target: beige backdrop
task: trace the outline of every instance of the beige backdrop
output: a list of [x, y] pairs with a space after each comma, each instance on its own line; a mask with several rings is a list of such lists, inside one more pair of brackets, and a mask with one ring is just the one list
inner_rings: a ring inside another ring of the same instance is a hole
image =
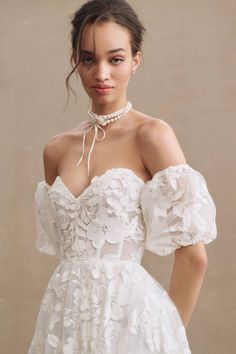
[[[236, 0], [134, 0], [130, 0], [148, 31], [145, 42], [143, 63], [130, 84], [129, 97], [135, 108], [150, 115], [161, 118], [170, 124], [175, 131], [189, 164], [203, 174], [207, 181], [209, 190], [216, 204], [217, 214], [218, 237], [216, 241], [206, 246], [208, 255], [208, 268], [199, 299], [187, 330], [188, 337], [193, 354], [235, 354], [236, 315], [235, 310], [235, 244], [235, 151], [235, 141], [236, 85], [235, 80]], [[43, 177], [42, 150], [49, 137], [74, 127], [79, 121], [87, 118], [86, 112], [88, 101], [78, 82], [72, 81], [77, 90], [77, 102], [72, 99], [66, 112], [62, 113], [66, 101], [65, 78], [70, 69], [69, 62], [70, 17], [82, 2], [73, 0], [35, 0], [7, 1], [1, 0], [0, 26], [1, 50], [0, 58], [1, 72], [0, 78], [1, 100], [1, 211], [2, 223], [0, 269], [1, 274], [0, 301], [0, 353], [5, 354], [26, 354], [32, 336], [40, 302], [49, 278], [57, 263], [56, 259], [38, 252], [35, 247], [34, 201], [33, 197], [36, 185]], [[168, 290], [174, 255], [160, 257], [146, 250], [141, 264]]]

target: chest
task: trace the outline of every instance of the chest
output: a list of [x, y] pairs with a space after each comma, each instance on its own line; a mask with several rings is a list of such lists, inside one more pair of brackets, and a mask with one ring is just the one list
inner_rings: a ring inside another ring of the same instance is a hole
[[[97, 137], [99, 140], [95, 140], [91, 154], [90, 155], [90, 150], [93, 143], [94, 135], [94, 130], [90, 131], [86, 136], [83, 153], [83, 141], [82, 137], [71, 137], [59, 162], [57, 172], [73, 195], [78, 197], [91, 183], [94, 177], [101, 176], [108, 170], [121, 167], [130, 169], [142, 179], [146, 181], [149, 177], [145, 175], [145, 171], [140, 158], [135, 131], [131, 129], [127, 129], [126, 131], [113, 131], [115, 132], [106, 131], [105, 139], [99, 141], [102, 135], [99, 131]], [[89, 159], [89, 168], [90, 172], [88, 177], [87, 173], [87, 169], [88, 157]], [[79, 166], [75, 166], [83, 154], [83, 158]]]

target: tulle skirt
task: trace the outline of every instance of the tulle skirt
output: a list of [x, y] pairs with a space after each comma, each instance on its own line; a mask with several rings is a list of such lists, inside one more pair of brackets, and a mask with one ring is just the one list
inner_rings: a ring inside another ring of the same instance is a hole
[[80, 259], [69, 258], [59, 262], [49, 281], [41, 302], [35, 326], [33, 337], [27, 354], [154, 354], [191, 354], [184, 326], [177, 308], [164, 288], [137, 262], [128, 260]]

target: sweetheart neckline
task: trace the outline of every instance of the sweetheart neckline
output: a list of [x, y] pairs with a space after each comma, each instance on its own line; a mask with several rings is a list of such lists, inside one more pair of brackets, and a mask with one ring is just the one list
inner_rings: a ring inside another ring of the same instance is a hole
[[131, 173], [135, 178], [138, 182], [144, 185], [148, 182], [143, 181], [134, 171], [128, 168], [124, 168], [120, 167], [117, 168], [111, 168], [107, 170], [102, 174], [98, 176], [97, 175], [95, 176], [91, 179], [91, 183], [81, 192], [79, 196], [75, 196], [67, 186], [62, 179], [60, 175], [57, 176], [54, 181], [52, 185], [50, 185], [45, 181], [44, 181], [47, 186], [51, 189], [55, 184], [58, 179], [63, 186], [65, 190], [69, 193], [71, 197], [77, 201], [93, 186], [96, 179], [104, 178], [108, 173], [116, 171], [126, 171]]
[[47, 187], [49, 189], [53, 188], [57, 180], [59, 180], [63, 186], [64, 188], [77, 203], [87, 191], [88, 190], [93, 186], [96, 179], [104, 178], [108, 173], [116, 171], [126, 171], [130, 173], [134, 176], [136, 180], [144, 186], [146, 186], [155, 178], [160, 175], [161, 175], [170, 169], [180, 168], [184, 167], [191, 168], [191, 166], [186, 163], [182, 163], [184, 164], [171, 165], [155, 173], [150, 180], [146, 181], [146, 182], [140, 177], [131, 169], [123, 167], [116, 167], [108, 169], [102, 174], [98, 176], [97, 175], [95, 176], [91, 179], [91, 183], [81, 192], [79, 196], [75, 196], [70, 190], [67, 186], [62, 179], [60, 175], [57, 175], [54, 181], [51, 186], [48, 184], [45, 179], [42, 181]]

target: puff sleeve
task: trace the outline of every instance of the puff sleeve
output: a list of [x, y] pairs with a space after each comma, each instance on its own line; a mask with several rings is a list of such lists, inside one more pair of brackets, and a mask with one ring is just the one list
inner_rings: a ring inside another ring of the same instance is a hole
[[50, 185], [47, 184], [45, 180], [38, 183], [34, 196], [35, 204], [35, 210], [36, 232], [36, 248], [41, 252], [53, 256], [59, 256], [59, 247], [57, 231], [51, 202], [49, 196]]
[[216, 217], [216, 210], [214, 202], [208, 190], [206, 182], [203, 176], [196, 170], [187, 164], [181, 164], [168, 167], [154, 174], [151, 180], [146, 183], [141, 194], [141, 205], [146, 231], [145, 248], [162, 256], [170, 254], [182, 246], [193, 245], [202, 240], [206, 245], [217, 237], [217, 231], [215, 219]]

